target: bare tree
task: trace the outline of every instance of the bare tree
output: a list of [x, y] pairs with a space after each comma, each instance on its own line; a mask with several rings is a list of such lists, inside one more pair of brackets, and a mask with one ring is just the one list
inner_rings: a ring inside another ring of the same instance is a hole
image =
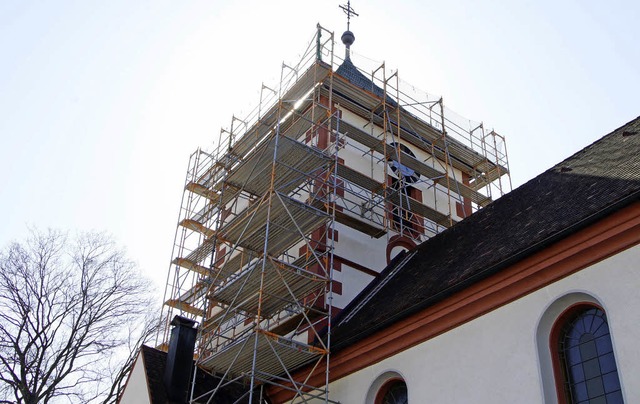
[[70, 402], [114, 402], [121, 391], [137, 347], [154, 332], [149, 284], [137, 273], [135, 264], [104, 234], [88, 233], [71, 238], [60, 232], [50, 230], [46, 232], [33, 231], [31, 236], [25, 243], [13, 243], [0, 252], [0, 400], [7, 402], [29, 403], [57, 401]]

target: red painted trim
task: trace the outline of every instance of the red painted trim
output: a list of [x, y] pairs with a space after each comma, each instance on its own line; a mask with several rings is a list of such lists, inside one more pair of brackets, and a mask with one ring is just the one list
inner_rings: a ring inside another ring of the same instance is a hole
[[226, 252], [226, 247], [224, 246], [219, 246], [217, 249], [217, 253], [216, 257], [218, 257], [215, 261], [215, 262], [214, 266], [219, 267], [224, 263]]
[[333, 265], [333, 267], [334, 271], [339, 272], [343, 271], [342, 270], [342, 262], [338, 261], [337, 262], [334, 258]]
[[[469, 217], [472, 213], [472, 201], [468, 198], [463, 197], [462, 203], [460, 202], [456, 202], [456, 212], [459, 217], [464, 218]], [[462, 184], [469, 186], [470, 182], [470, 176], [466, 173], [462, 173]]]
[[338, 262], [359, 271], [371, 276], [377, 277], [380, 273], [369, 268], [348, 259], [334, 254], [334, 263]]
[[[317, 126], [318, 136], [318, 148], [325, 150], [329, 143], [329, 136], [328, 131], [326, 126], [322, 125], [323, 126]], [[325, 96], [320, 94], [319, 103], [324, 106], [329, 106], [329, 98]]]
[[344, 180], [337, 178], [336, 181], [336, 195], [341, 198], [343, 198], [345, 197], [345, 193]]
[[461, 202], [456, 202], [456, 213], [459, 217], [464, 218], [465, 218], [471, 215], [472, 211], [471, 212], [471, 207], [470, 205], [467, 209], [466, 203], [464, 206]]
[[342, 282], [341, 282], [334, 280], [333, 279], [332, 292], [338, 295], [342, 295], [343, 287], [343, 286]]
[[393, 235], [389, 240], [386, 250], [386, 261], [388, 265], [391, 261], [391, 253], [394, 247], [398, 246], [407, 248], [408, 251], [416, 247], [416, 243], [411, 239], [405, 236], [399, 235]]

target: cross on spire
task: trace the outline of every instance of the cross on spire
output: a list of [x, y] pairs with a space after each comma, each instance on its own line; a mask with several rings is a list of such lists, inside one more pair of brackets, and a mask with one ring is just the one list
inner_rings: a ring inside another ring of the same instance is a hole
[[350, 20], [351, 16], [359, 16], [350, 5], [350, 0], [348, 0], [347, 4], [345, 5], [340, 5], [339, 7], [344, 11], [347, 16], [347, 31], [351, 30], [350, 29]]

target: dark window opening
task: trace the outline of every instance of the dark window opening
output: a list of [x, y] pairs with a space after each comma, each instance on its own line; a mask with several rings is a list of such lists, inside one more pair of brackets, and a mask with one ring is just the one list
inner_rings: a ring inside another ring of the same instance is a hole
[[406, 383], [402, 380], [397, 379], [391, 381], [387, 383], [381, 388], [376, 397], [375, 404], [408, 404], [408, 394], [407, 387]]
[[568, 319], [560, 333], [558, 352], [563, 372], [564, 380], [563, 390], [568, 403], [623, 403], [622, 395], [606, 314], [600, 308], [590, 307], [580, 311]]

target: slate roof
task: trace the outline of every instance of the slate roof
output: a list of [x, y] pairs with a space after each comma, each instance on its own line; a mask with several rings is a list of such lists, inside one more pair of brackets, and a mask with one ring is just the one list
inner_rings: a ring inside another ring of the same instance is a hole
[[[151, 404], [165, 404], [169, 403], [163, 381], [163, 378], [167, 355], [167, 353], [144, 345], [142, 345], [141, 350], [151, 400]], [[248, 388], [240, 385], [230, 385], [225, 387], [218, 392], [211, 404], [228, 404], [235, 403], [243, 394], [247, 392]], [[197, 372], [197, 380], [195, 386], [195, 396], [197, 397], [214, 389], [217, 384], [219, 379], [202, 372]], [[242, 402], [248, 402], [247, 398]]]
[[350, 58], [346, 58], [336, 71], [336, 73], [340, 75], [356, 86], [360, 88], [373, 93], [381, 98], [384, 96], [384, 91], [358, 70], [356, 66], [352, 62]]
[[452, 227], [423, 243], [410, 252], [411, 257], [399, 269], [402, 259], [396, 259], [355, 299], [336, 318], [332, 332], [332, 350], [339, 350], [420, 310], [424, 309], [571, 234], [591, 224], [609, 214], [640, 199], [640, 116], [592, 144]]

